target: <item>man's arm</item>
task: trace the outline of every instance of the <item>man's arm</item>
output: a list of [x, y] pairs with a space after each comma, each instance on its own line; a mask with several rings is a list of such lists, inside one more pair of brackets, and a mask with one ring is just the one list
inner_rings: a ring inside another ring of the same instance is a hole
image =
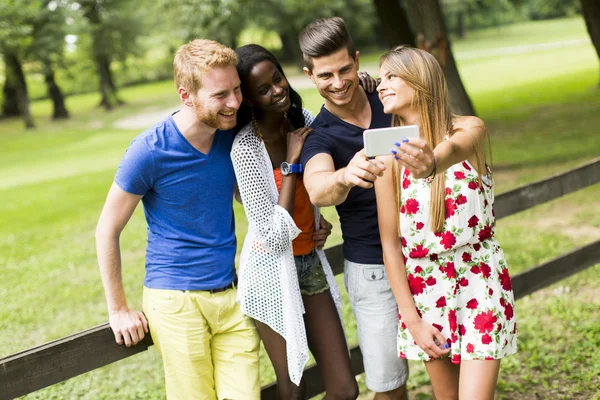
[[99, 267], [107, 302], [110, 324], [118, 344], [124, 344], [128, 347], [136, 344], [143, 339], [148, 330], [148, 323], [143, 313], [128, 308], [122, 281], [121, 268], [121, 257], [119, 240], [121, 232], [127, 224], [142, 196], [131, 194], [124, 191], [117, 185], [113, 183], [110, 189], [96, 229], [96, 244]]
[[323, 153], [318, 154], [311, 158], [305, 167], [304, 176], [304, 182], [312, 203], [319, 207], [341, 204], [346, 199], [349, 192], [352, 187], [357, 186], [365, 188], [372, 188], [375, 180], [378, 176], [382, 176], [385, 166], [381, 161], [376, 159], [372, 160], [367, 159], [362, 149], [353, 157], [348, 166], [335, 171], [334, 163], [332, 158], [329, 154]]

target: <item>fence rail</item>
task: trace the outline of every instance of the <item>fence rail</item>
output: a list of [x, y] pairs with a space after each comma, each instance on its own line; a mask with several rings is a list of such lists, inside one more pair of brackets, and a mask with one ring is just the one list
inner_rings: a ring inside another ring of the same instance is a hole
[[[117, 345], [109, 325], [106, 323], [83, 331], [0, 359], [0, 400], [10, 399], [27, 394], [92, 370], [126, 358], [146, 350], [154, 344], [149, 334], [137, 345], [129, 348]], [[523, 186], [497, 196], [495, 204], [495, 213], [499, 219], [549, 201], [600, 182], [600, 158], [572, 170]], [[517, 299], [557, 282], [600, 262], [600, 239], [519, 274], [513, 276], [513, 290]], [[305, 372], [308, 396], [314, 396], [324, 391], [324, 385], [316, 365], [310, 365]], [[343, 257], [341, 245], [328, 248], [326, 252], [335, 275], [343, 272]], [[351, 351], [353, 373], [358, 374], [365, 372], [359, 347], [353, 347]], [[276, 399], [276, 385], [273, 383], [262, 388], [262, 399]]]

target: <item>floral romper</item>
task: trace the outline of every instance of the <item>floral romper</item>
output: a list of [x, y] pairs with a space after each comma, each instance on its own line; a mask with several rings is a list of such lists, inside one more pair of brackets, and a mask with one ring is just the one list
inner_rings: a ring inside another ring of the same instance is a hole
[[[403, 252], [406, 259], [406, 271], [410, 288], [420, 316], [442, 332], [451, 350], [450, 354], [452, 363], [458, 363], [462, 360], [498, 359], [516, 352], [517, 338], [512, 285], [503, 253], [494, 235], [495, 222], [491, 173], [482, 177], [481, 187], [475, 170], [467, 161], [453, 165], [446, 172], [446, 187], [445, 200], [446, 220], [442, 233], [433, 233], [429, 227], [431, 179], [414, 179], [408, 170], [402, 170], [400, 220]], [[399, 315], [398, 341], [398, 357], [426, 361], [431, 359], [414, 341], [409, 331]]]

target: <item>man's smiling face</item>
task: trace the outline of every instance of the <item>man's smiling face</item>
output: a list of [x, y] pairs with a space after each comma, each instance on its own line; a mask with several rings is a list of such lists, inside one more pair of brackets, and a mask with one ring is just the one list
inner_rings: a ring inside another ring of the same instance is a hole
[[316, 85], [319, 93], [325, 100], [332, 103], [337, 106], [342, 106], [346, 105], [352, 101], [354, 94], [359, 85], [358, 68], [358, 52], [356, 52], [355, 58], [350, 57], [346, 48], [343, 48], [330, 55], [316, 58], [312, 58], [312, 71], [306, 70], [307, 74]]

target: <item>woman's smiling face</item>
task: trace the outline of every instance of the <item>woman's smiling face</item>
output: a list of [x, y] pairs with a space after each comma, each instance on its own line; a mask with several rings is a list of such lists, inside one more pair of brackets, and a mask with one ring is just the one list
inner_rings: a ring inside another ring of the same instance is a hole
[[379, 97], [384, 107], [384, 112], [388, 114], [398, 114], [403, 110], [410, 108], [414, 94], [414, 89], [407, 84], [404, 80], [397, 76], [386, 67], [386, 65], [381, 65], [380, 72], [381, 82], [377, 88], [379, 95]]
[[291, 105], [291, 101], [289, 95], [289, 84], [287, 80], [283, 75], [271, 61], [266, 60], [258, 63], [252, 68], [248, 76], [249, 82], [246, 83], [249, 95], [247, 100], [251, 101], [253, 107], [258, 107], [263, 113], [276, 112], [283, 113], [289, 109]]

